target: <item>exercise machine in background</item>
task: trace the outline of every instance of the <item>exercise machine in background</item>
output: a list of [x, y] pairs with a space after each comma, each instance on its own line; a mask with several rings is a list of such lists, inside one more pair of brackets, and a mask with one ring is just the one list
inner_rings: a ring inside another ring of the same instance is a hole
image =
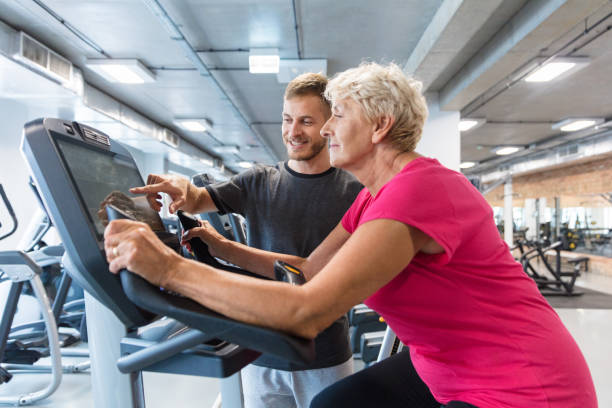
[[[575, 285], [577, 279], [580, 275], [582, 268], [587, 272], [589, 257], [580, 257], [568, 259], [567, 262], [572, 269], [563, 269], [562, 265], [561, 252], [563, 244], [561, 240], [548, 245], [545, 241], [517, 241], [515, 247], [511, 248], [519, 252], [517, 259], [521, 264], [526, 274], [534, 280], [543, 295], [578, 296], [584, 293], [576, 290]], [[553, 257], [554, 263], [551, 263], [549, 256]]]
[[[27, 405], [43, 399], [51, 395], [60, 384], [63, 372], [77, 373], [86, 371], [89, 367], [88, 361], [63, 366], [61, 362], [62, 348], [79, 342], [81, 336], [78, 330], [84, 327], [84, 318], [82, 292], [78, 296], [79, 288], [71, 288], [71, 278], [61, 269], [61, 259], [64, 253], [63, 246], [47, 246], [42, 239], [51, 227], [50, 219], [42, 207], [32, 219], [20, 244], [22, 250], [6, 251], [0, 252], [0, 282], [5, 282], [9, 287], [0, 322], [0, 360], [3, 364], [0, 368], [0, 384], [10, 381], [15, 373], [50, 373], [51, 377], [48, 385], [43, 389], [18, 395], [0, 397], [0, 404]], [[32, 321], [13, 324], [19, 309], [28, 309], [25, 302], [20, 305], [19, 300], [32, 294], [35, 300], [31, 305], [34, 310]], [[17, 226], [17, 220], [6, 195], [0, 185], [0, 194], [5, 205]], [[65, 351], [82, 357], [88, 357], [88, 350]], [[35, 364], [40, 358], [50, 357], [50, 365]], [[80, 298], [66, 302], [70, 289]], [[67, 329], [60, 333], [57, 323]], [[36, 196], [35, 186], [30, 182]], [[9, 237], [6, 233], [3, 238]]]

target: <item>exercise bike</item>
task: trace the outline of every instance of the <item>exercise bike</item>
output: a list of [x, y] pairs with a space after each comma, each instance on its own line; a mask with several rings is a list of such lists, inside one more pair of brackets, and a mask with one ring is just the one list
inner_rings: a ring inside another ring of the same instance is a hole
[[[23, 250], [4, 251], [0, 252], [0, 282], [10, 280], [10, 287], [0, 322], [0, 369], [0, 384], [9, 382], [15, 373], [51, 373], [50, 383], [41, 390], [14, 396], [0, 396], [0, 404], [28, 405], [48, 397], [56, 390], [61, 382], [63, 372], [83, 372], [89, 368], [89, 362], [67, 365], [61, 364], [61, 347], [69, 345], [79, 340], [79, 334], [59, 334], [58, 321], [63, 326], [83, 328], [84, 317], [82, 300], [66, 301], [71, 285], [71, 278], [61, 270], [61, 261], [64, 251], [62, 246], [47, 246], [42, 239], [51, 227], [50, 217], [40, 209], [33, 218], [19, 246]], [[42, 318], [27, 323], [14, 325], [20, 298], [29, 292], [33, 294], [39, 306]], [[2, 235], [0, 239], [5, 239], [17, 230], [18, 220], [1, 184], [0, 195], [6, 209], [12, 220], [13, 225], [9, 233]], [[42, 357], [50, 357], [50, 365], [33, 365]], [[75, 354], [85, 357], [89, 356], [87, 350]], [[37, 193], [34, 184], [30, 182], [33, 192]], [[52, 294], [53, 304], [49, 299]]]

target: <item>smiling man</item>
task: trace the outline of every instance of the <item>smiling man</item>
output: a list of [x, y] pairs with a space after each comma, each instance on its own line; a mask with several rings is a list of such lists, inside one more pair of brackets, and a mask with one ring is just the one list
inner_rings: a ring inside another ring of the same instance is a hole
[[[170, 207], [171, 212], [181, 209], [193, 213], [214, 211], [239, 213], [244, 216], [247, 223], [247, 238], [249, 246], [269, 251], [307, 257], [337, 225], [363, 186], [349, 172], [331, 167], [327, 140], [321, 136], [320, 130], [331, 114], [330, 104], [323, 96], [328, 79], [319, 74], [308, 73], [299, 76], [287, 85], [284, 97], [282, 120], [282, 137], [289, 159], [274, 166], [257, 165], [223, 182], [198, 189], [185, 180], [177, 177], [149, 175], [147, 187], [132, 189], [133, 193], [146, 193], [152, 208], [160, 210], [158, 192], [168, 193], [173, 201]], [[343, 315], [315, 339], [316, 360], [308, 366], [300, 366], [264, 355], [242, 370], [243, 388], [246, 408], [308, 407], [312, 398], [327, 386], [352, 373], [352, 357], [348, 342], [348, 320]], [[274, 277], [273, 271], [269, 271], [269, 277]]]
[[[284, 252], [303, 257], [309, 255], [338, 223], [363, 186], [348, 172], [331, 167], [327, 140], [321, 136], [320, 130], [331, 114], [330, 105], [323, 95], [328, 80], [322, 75], [309, 73], [301, 75], [288, 84], [284, 98], [282, 120], [282, 136], [289, 160], [273, 166], [258, 166], [233, 178], [229, 183], [209, 187], [208, 191], [221, 210], [246, 214], [249, 246], [276, 252]], [[335, 322], [315, 339], [317, 359], [308, 367], [295, 366], [288, 362], [264, 356], [242, 371], [245, 407], [308, 407], [312, 398], [325, 387], [352, 373], [352, 360], [348, 340], [348, 323], [345, 316]]]

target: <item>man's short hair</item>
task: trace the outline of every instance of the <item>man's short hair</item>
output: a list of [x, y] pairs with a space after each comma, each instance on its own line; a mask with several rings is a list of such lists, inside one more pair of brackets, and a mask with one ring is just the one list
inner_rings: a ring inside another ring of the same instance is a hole
[[305, 73], [296, 77], [287, 85], [284, 96], [285, 99], [289, 99], [298, 96], [314, 95], [319, 97], [323, 105], [329, 110], [331, 109], [330, 102], [323, 96], [328, 82], [327, 78], [323, 75], [319, 73]]

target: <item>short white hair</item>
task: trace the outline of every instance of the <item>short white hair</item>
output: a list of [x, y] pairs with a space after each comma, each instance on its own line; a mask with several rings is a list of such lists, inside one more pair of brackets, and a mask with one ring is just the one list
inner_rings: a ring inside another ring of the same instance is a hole
[[422, 83], [412, 77], [405, 75], [401, 68], [393, 63], [384, 66], [374, 62], [364, 62], [355, 68], [349, 69], [336, 75], [329, 81], [325, 91], [325, 97], [331, 102], [332, 106], [338, 101], [349, 97], [360, 105], [369, 121], [373, 122], [382, 116], [392, 116], [395, 121], [388, 135], [389, 139], [394, 147], [403, 152], [410, 152], [414, 150], [421, 137], [423, 128], [428, 114], [426, 101], [421, 91]]

